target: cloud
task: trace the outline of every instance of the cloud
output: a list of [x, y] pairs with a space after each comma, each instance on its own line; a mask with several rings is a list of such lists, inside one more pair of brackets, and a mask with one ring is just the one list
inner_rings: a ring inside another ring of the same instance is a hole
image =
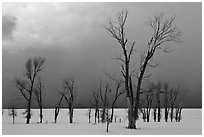
[[2, 39], [5, 40], [12, 40], [13, 36], [13, 31], [15, 30], [16, 24], [16, 18], [8, 15], [3, 15], [2, 18]]
[[[103, 3], [98, 4], [96, 3], [7, 3], [3, 5], [3, 15], [15, 16], [17, 20], [15, 20], [15, 32], [13, 32], [12, 36], [14, 40], [13, 42], [3, 42], [3, 47], [9, 49], [9, 50], [17, 48], [24, 49], [28, 47], [38, 45], [43, 46], [56, 45], [58, 46], [63, 45], [70, 46], [74, 43], [79, 41], [85, 37], [89, 35], [90, 32], [96, 32], [99, 28], [103, 29], [103, 23], [106, 18], [107, 12], [103, 7]], [[5, 31], [5, 35], [7, 35]]]

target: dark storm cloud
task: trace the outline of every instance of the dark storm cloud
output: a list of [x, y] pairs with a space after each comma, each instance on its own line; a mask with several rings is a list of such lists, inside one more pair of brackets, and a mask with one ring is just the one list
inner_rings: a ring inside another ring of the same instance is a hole
[[17, 19], [15, 17], [8, 15], [3, 15], [2, 18], [2, 36], [3, 40], [6, 40], [14, 38], [13, 37], [13, 31], [15, 30], [16, 24]]

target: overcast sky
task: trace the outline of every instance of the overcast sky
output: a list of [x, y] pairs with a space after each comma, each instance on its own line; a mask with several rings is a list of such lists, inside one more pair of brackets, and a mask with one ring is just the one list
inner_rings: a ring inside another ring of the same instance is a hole
[[90, 89], [95, 82], [103, 75], [103, 68], [110, 72], [119, 72], [119, 64], [111, 58], [120, 53], [120, 48], [115, 40], [110, 37], [104, 28], [111, 17], [115, 17], [116, 14], [123, 9], [127, 9], [129, 13], [126, 26], [126, 34], [130, 42], [136, 41], [136, 51], [144, 50], [151, 35], [151, 29], [144, 23], [151, 17], [159, 13], [163, 12], [166, 17], [176, 15], [176, 24], [183, 33], [183, 41], [182, 45], [178, 45], [170, 43], [175, 51], [168, 54], [157, 52], [154, 60], [160, 64], [156, 69], [151, 70], [152, 76], [151, 80], [155, 81], [159, 80], [168, 82], [173, 85], [180, 85], [187, 88], [191, 91], [186, 98], [185, 106], [192, 107], [201, 107], [202, 103], [202, 24], [202, 3], [2, 3], [2, 18], [2, 87], [3, 105], [6, 106], [13, 100], [17, 99], [19, 95], [12, 82], [13, 78], [23, 76], [25, 63], [29, 57], [40, 56], [46, 58], [45, 69], [42, 74], [42, 77], [46, 88], [45, 99], [45, 106], [54, 107], [59, 99], [59, 95], [56, 91], [61, 88], [61, 79], [70, 75], [76, 79], [78, 93], [77, 106], [84, 106], [88, 102], [90, 94]]

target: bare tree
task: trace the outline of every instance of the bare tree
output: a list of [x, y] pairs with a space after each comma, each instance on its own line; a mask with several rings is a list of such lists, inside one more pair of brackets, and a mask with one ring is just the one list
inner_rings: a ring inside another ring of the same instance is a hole
[[99, 99], [100, 101], [99, 89], [95, 88], [94, 86], [92, 89], [92, 97], [90, 101], [93, 106], [94, 106], [95, 110], [94, 119], [95, 117], [95, 125], [97, 121], [97, 117], [98, 119], [98, 124], [99, 122]]
[[65, 93], [64, 96], [65, 99], [68, 105], [69, 111], [69, 122], [72, 123], [73, 123], [73, 117], [74, 103], [76, 96], [76, 88], [74, 84], [75, 84], [74, 78], [73, 80], [71, 77], [67, 78], [67, 77], [62, 80], [63, 85], [62, 83], [63, 87], [63, 92]]
[[188, 90], [186, 89], [180, 88], [177, 99], [176, 98], [175, 107], [176, 111], [175, 114], [175, 118], [176, 122], [180, 122], [181, 118], [183, 105], [184, 99], [186, 95], [188, 92]]
[[147, 48], [143, 54], [143, 58], [141, 59], [139, 72], [138, 73], [138, 77], [136, 93], [136, 97], [132, 96], [134, 95], [133, 90], [130, 85], [133, 84], [130, 82], [131, 80], [130, 65], [131, 58], [132, 52], [133, 54], [135, 42], [132, 43], [129, 49], [128, 48], [127, 44], [128, 40], [125, 35], [125, 24], [127, 19], [128, 13], [127, 11], [123, 11], [121, 12], [120, 12], [116, 20], [117, 21], [111, 21], [110, 20], [109, 25], [106, 29], [112, 37], [118, 41], [122, 49], [123, 53], [121, 56], [116, 58], [118, 60], [123, 64], [121, 66], [122, 70], [122, 74], [124, 77], [125, 81], [126, 95], [128, 106], [128, 122], [129, 120], [128, 128], [135, 129], [136, 127], [136, 120], [138, 117], [138, 110], [140, 107], [140, 94], [142, 93], [141, 88], [142, 82], [144, 78], [149, 77], [144, 74], [148, 66], [149, 67], [154, 67], [157, 65], [152, 65], [151, 62], [156, 50], [160, 49], [167, 53], [171, 51], [171, 47], [166, 45], [165, 43], [172, 42], [180, 43], [182, 42], [180, 36], [181, 38], [182, 33], [178, 29], [177, 27], [173, 25], [176, 17], [172, 17], [169, 19], [164, 20], [163, 15], [163, 14], [158, 15], [153, 17], [153, 19], [151, 19], [146, 23], [152, 28], [153, 32], [152, 37], [151, 37], [149, 42]]
[[106, 119], [106, 132], [109, 132], [110, 118], [109, 108], [107, 106], [105, 115]]
[[89, 124], [91, 121], [90, 122], [91, 117], [91, 108], [88, 108], [88, 112]]
[[157, 118], [156, 116], [157, 114], [157, 109], [156, 105], [154, 105], [153, 110], [153, 118], [155, 123]]
[[108, 106], [108, 102], [109, 104], [108, 99], [108, 95], [111, 91], [109, 85], [109, 84], [106, 80], [105, 85], [105, 89], [102, 88], [103, 84], [101, 79], [100, 81], [99, 88], [100, 97], [102, 104], [102, 108], [101, 119], [102, 123], [105, 123], [106, 117], [105, 113], [106, 115], [106, 110]]
[[150, 111], [152, 106], [153, 98], [153, 96], [155, 88], [154, 83], [150, 83], [147, 90], [144, 95], [145, 95], [146, 103], [146, 114], [147, 122], [149, 122]]
[[128, 46], [128, 40], [125, 35], [125, 26], [127, 19], [128, 15], [128, 11], [126, 9], [125, 11], [121, 11], [116, 18], [116, 21], [114, 21], [110, 20], [108, 27], [106, 27], [107, 32], [116, 40], [117, 40], [122, 50], [122, 55], [121, 53], [120, 57], [116, 57], [115, 59], [121, 62], [121, 73], [125, 80], [125, 88], [126, 96], [128, 107], [128, 119], [129, 123], [128, 124], [128, 128], [133, 129], [137, 128], [136, 127], [135, 123], [136, 121], [136, 116], [134, 113], [134, 108], [133, 104], [134, 100], [133, 95], [133, 91], [130, 87], [131, 72], [130, 71], [131, 56], [132, 56], [135, 44], [135, 42], [134, 42]]
[[57, 123], [57, 118], [59, 114], [60, 106], [63, 99], [65, 95], [65, 93], [58, 91], [59, 92], [61, 96], [57, 105], [55, 108], [54, 122]]
[[174, 115], [174, 111], [176, 100], [177, 99], [180, 88], [179, 86], [176, 88], [172, 88], [171, 87], [169, 96], [170, 100], [170, 108], [171, 112], [170, 110], [170, 117], [172, 123], [173, 121]]
[[169, 94], [169, 84], [168, 83], [164, 83], [163, 86], [164, 98], [163, 98], [165, 113], [165, 122], [169, 121], [168, 120], [169, 110], [170, 108], [169, 107], [170, 103], [169, 105], [170, 101]]
[[160, 122], [161, 116], [161, 108], [160, 104], [161, 106], [160, 95], [162, 92], [162, 83], [159, 81], [158, 81], [155, 86], [156, 86], [156, 93], [155, 91], [156, 97], [157, 107], [158, 111], [157, 116], [157, 122]]
[[39, 73], [44, 69], [44, 65], [45, 59], [40, 57], [35, 57], [33, 58], [29, 58], [26, 63], [25, 65], [26, 71], [25, 77], [24, 79], [18, 78], [15, 79], [15, 85], [16, 87], [24, 98], [26, 100], [27, 104], [27, 114], [26, 118], [27, 118], [26, 124], [30, 124], [31, 112], [32, 94], [34, 90], [35, 83], [35, 79], [37, 78]]
[[42, 123], [43, 118], [43, 114], [42, 109], [43, 109], [42, 100], [42, 94], [44, 91], [44, 87], [43, 87], [41, 78], [39, 75], [38, 80], [38, 81], [34, 89], [34, 93], [37, 99], [38, 105], [39, 105], [40, 113], [40, 122], [38, 123]]
[[173, 50], [172, 49], [171, 46], [167, 46], [165, 43], [171, 42], [180, 43], [182, 42], [181, 38], [182, 34], [180, 30], [175, 26], [174, 25], [175, 20], [175, 16], [172, 17], [168, 19], [164, 20], [163, 15], [164, 14], [160, 14], [160, 15], [155, 16], [147, 22], [147, 25], [149, 25], [153, 31], [152, 35], [148, 44], [147, 48], [143, 54], [141, 59], [139, 72], [138, 77], [137, 87], [135, 105], [135, 110], [138, 114], [139, 100], [141, 92], [141, 88], [142, 82], [144, 78], [149, 77], [147, 76], [149, 75], [145, 76], [145, 72], [148, 67], [153, 67], [153, 68], [157, 66], [157, 65], [158, 64], [154, 65], [151, 63], [154, 55], [157, 50], [161, 50], [165, 52], [166, 53], [168, 53]]
[[121, 89], [122, 85], [121, 87], [122, 84], [122, 81], [115, 81], [115, 83], [116, 87], [113, 91], [112, 88], [110, 92], [114, 92], [114, 95], [113, 100], [111, 104], [111, 115], [110, 122], [114, 121], [113, 120], [114, 113], [114, 109], [116, 102], [120, 96], [124, 94], [125, 92], [125, 90]]
[[14, 125], [15, 121], [15, 117], [17, 116], [16, 106], [14, 105], [13, 104], [9, 110], [8, 108], [8, 116], [12, 117], [12, 122]]
[[141, 106], [140, 111], [142, 114], [143, 123], [144, 122], [146, 122], [147, 114], [146, 110], [144, 110], [146, 109], [142, 107]]

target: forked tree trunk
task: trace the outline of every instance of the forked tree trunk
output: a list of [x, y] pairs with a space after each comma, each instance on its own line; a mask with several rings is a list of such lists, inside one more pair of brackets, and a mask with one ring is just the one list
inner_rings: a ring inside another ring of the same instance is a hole
[[181, 120], [181, 116], [182, 108], [179, 109], [179, 113], [178, 122], [182, 121]]
[[128, 97], [127, 97], [128, 111], [128, 120], [129, 124], [128, 122], [128, 128], [131, 129], [136, 129], [136, 120], [134, 114], [134, 107], [132, 103], [131, 102], [130, 98]]

